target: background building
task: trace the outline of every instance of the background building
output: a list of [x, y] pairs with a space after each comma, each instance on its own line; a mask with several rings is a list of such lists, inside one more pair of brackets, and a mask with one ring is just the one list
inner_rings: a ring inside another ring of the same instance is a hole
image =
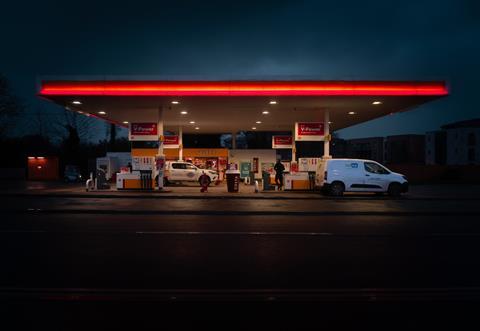
[[446, 136], [447, 136], [445, 131], [432, 131], [430, 132], [426, 132], [425, 139], [425, 163], [428, 165], [446, 165], [446, 152], [447, 148], [446, 143]]
[[442, 126], [442, 130], [446, 131], [446, 159], [448, 165], [457, 165], [480, 164], [480, 150], [478, 146], [478, 143], [480, 139], [480, 119], [474, 119], [470, 120], [452, 123]]
[[385, 163], [390, 164], [400, 164], [404, 163], [417, 164], [425, 164], [425, 135], [420, 135], [411, 134], [407, 135], [398, 135], [385, 137]]
[[383, 164], [384, 160], [384, 137], [369, 137], [371, 138], [350, 139], [347, 144], [346, 151], [347, 157], [352, 158], [367, 159], [374, 160]]

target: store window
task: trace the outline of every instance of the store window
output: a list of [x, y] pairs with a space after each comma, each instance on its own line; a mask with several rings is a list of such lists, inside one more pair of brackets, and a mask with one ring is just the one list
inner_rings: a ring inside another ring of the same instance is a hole
[[132, 148], [137, 149], [147, 149], [158, 148], [159, 146], [159, 142], [157, 141], [132, 141]]

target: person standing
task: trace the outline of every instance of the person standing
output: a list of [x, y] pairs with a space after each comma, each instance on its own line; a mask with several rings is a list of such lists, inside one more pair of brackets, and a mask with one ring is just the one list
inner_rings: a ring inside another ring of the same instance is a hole
[[278, 184], [279, 189], [282, 189], [283, 187], [283, 173], [285, 169], [284, 165], [279, 161], [281, 160], [277, 160], [276, 165], [275, 163], [274, 169], [276, 173], [275, 178], [275, 182], [277, 186]]

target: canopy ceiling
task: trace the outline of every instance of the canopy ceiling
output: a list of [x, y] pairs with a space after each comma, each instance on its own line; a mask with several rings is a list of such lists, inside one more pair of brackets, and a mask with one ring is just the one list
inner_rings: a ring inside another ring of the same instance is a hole
[[296, 121], [323, 121], [325, 109], [330, 112], [331, 130], [337, 130], [384, 116], [411, 109], [426, 102], [448, 95], [448, 91], [445, 82], [432, 82], [302, 81], [62, 81], [42, 81], [39, 93], [40, 96], [69, 109], [90, 116], [94, 116], [122, 126], [128, 126], [127, 122], [154, 122], [158, 120], [158, 109], [162, 108], [166, 130], [176, 131], [180, 125], [185, 133], [220, 133], [250, 130], [255, 127], [257, 131], [287, 131], [292, 130]]

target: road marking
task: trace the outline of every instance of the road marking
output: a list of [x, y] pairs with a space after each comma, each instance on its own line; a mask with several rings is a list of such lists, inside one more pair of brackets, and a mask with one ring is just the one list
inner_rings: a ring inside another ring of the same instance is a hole
[[378, 238], [386, 237], [393, 238], [409, 238], [416, 237], [420, 238], [431, 237], [453, 237], [469, 237], [473, 238], [480, 237], [480, 233], [442, 233], [410, 234], [406, 233], [402, 234], [392, 233], [360, 233], [356, 234], [352, 233], [340, 233], [318, 232], [297, 232], [277, 231], [265, 232], [251, 231], [247, 232], [243, 231], [214, 231], [210, 232], [202, 231], [60, 231], [38, 230], [0, 230], [0, 235], [12, 233], [19, 234], [39, 233], [44, 234], [72, 234], [87, 235], [91, 234], [120, 235], [126, 235], [131, 234], [148, 236], [149, 235], [156, 235], [205, 236], [220, 236], [224, 235], [241, 236], [287, 236], [334, 237], [349, 237]]
[[39, 230], [1, 230], [0, 233], [46, 233], [49, 231]]
[[67, 215], [71, 214], [98, 215], [156, 215], [179, 216], [274, 216], [300, 216], [304, 217], [315, 216], [351, 216], [355, 217], [360, 216], [418, 216], [416, 217], [429, 216], [446, 217], [453, 216], [457, 217], [464, 216], [476, 216], [480, 215], [480, 210], [470, 211], [407, 211], [395, 210], [373, 211], [350, 211], [340, 210], [294, 211], [290, 210], [286, 211], [270, 210], [246, 210], [242, 211], [236, 210], [163, 210], [130, 209], [128, 210], [96, 209], [37, 209], [30, 208], [26, 209], [10, 209], [2, 210], [2, 214], [20, 214], [24, 213], [31, 214], [58, 214]]
[[146, 235], [252, 235], [259, 236], [266, 235], [264, 236], [273, 235], [280, 235], [303, 236], [332, 236], [334, 233], [320, 232], [253, 232], [231, 231], [218, 231], [212, 232], [190, 231], [136, 231], [135, 234]]
[[478, 233], [432, 233], [431, 236], [445, 237], [454, 236], [460, 236], [471, 237], [475, 237], [480, 236], [480, 234]]
[[112, 289], [86, 288], [10, 288], [0, 287], [0, 297], [10, 299], [38, 299], [50, 301], [130, 301], [134, 300], [139, 302], [168, 301], [174, 300], [185, 301], [194, 300], [198, 302], [198, 299], [213, 301], [218, 300], [232, 300], [236, 302], [240, 299], [271, 301], [281, 300], [286, 301], [291, 300], [333, 302], [367, 302], [371, 301], [396, 302], [432, 302], [436, 301], [450, 302], [454, 301], [463, 302], [480, 302], [480, 287], [415, 288], [349, 288], [327, 289], [310, 288], [288, 289], [237, 289], [233, 288], [219, 289]]

